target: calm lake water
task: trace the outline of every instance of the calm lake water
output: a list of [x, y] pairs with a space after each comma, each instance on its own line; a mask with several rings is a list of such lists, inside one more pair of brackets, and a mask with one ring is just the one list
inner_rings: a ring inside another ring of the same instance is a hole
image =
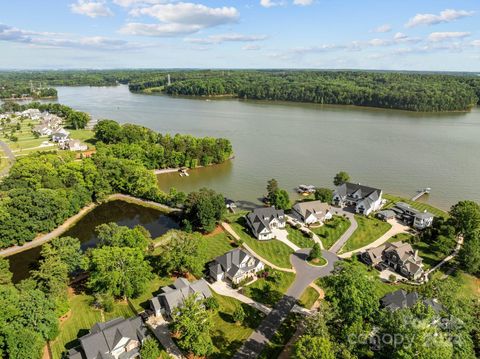
[[176, 98], [160, 95], [131, 94], [126, 86], [112, 87], [58, 87], [59, 102], [90, 113], [96, 118], [110, 118], [122, 123], [126, 122], [140, 124], [164, 133], [180, 133], [204, 136], [226, 137], [232, 141], [236, 157], [233, 161], [219, 166], [191, 171], [190, 177], [179, 177], [177, 173], [159, 176], [159, 185], [165, 189], [173, 186], [185, 192], [204, 186], [210, 187], [237, 201], [256, 202], [262, 196], [268, 179], [277, 178], [282, 187], [292, 190], [301, 183], [332, 187], [332, 177], [340, 170], [345, 170], [351, 174], [353, 181], [381, 188], [386, 192], [411, 197], [418, 188], [432, 187], [432, 194], [425, 200], [445, 209], [462, 198], [480, 201], [480, 109], [476, 108], [470, 113], [436, 114], [420, 114], [398, 111], [340, 106], [243, 101], [234, 99], [207, 101], [203, 99]]
[[[132, 228], [138, 225], [145, 227], [150, 233], [153, 239], [165, 233], [170, 229], [178, 227], [177, 221], [157, 210], [121, 201], [113, 201], [101, 205], [97, 207], [85, 216], [74, 226], [66, 232], [63, 236], [71, 236], [80, 239], [83, 251], [96, 245], [98, 239], [95, 232], [95, 228], [100, 224], [114, 222], [120, 225]], [[41, 247], [37, 247], [30, 250], [13, 255], [8, 258], [10, 262], [10, 267], [13, 273], [13, 281], [17, 282], [27, 277], [30, 270], [35, 269], [41, 252]]]

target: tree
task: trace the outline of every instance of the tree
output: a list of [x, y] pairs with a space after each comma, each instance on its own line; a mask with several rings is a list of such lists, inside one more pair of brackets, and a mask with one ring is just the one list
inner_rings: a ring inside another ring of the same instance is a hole
[[267, 183], [267, 198], [269, 201], [270, 202], [272, 201], [273, 195], [278, 189], [279, 191], [278, 183], [276, 179], [270, 179]]
[[162, 253], [158, 258], [160, 267], [163, 272], [169, 274], [177, 273], [181, 275], [186, 275], [187, 273], [191, 273], [197, 276], [201, 276], [203, 265], [200, 254], [200, 249], [201, 242], [198, 235], [185, 233], [186, 232], [171, 230], [164, 236], [168, 241], [166, 244], [162, 246]]
[[461, 250], [459, 258], [465, 270], [469, 273], [475, 275], [480, 275], [480, 230], [477, 230], [465, 236], [463, 248]]
[[450, 212], [451, 220], [456, 230], [457, 234], [464, 235], [464, 236], [480, 228], [480, 205], [473, 201], [460, 201], [451, 208]]
[[332, 344], [329, 339], [325, 337], [317, 336], [303, 335], [297, 342], [294, 347], [294, 358], [299, 359], [335, 359], [335, 352]]
[[178, 338], [179, 347], [189, 353], [192, 353], [197, 356], [206, 356], [213, 352], [213, 346], [211, 338], [211, 331], [213, 324], [210, 313], [206, 310], [201, 301], [197, 301], [193, 295], [186, 298], [181, 306], [175, 308], [172, 314], [172, 328], [173, 332]]
[[244, 310], [242, 306], [241, 305], [237, 305], [232, 315], [233, 320], [238, 324], [242, 323], [245, 319], [246, 315]]
[[331, 189], [325, 188], [317, 188], [314, 193], [315, 199], [325, 203], [331, 203], [333, 200], [333, 192]]
[[212, 190], [203, 188], [196, 192], [191, 192], [187, 197], [184, 208], [184, 213], [185, 219], [189, 221], [194, 229], [204, 232], [210, 232], [214, 230], [217, 222], [223, 218], [226, 210], [225, 203], [223, 195], [219, 194]]
[[81, 129], [85, 128], [87, 124], [90, 119], [90, 117], [87, 113], [83, 112], [75, 111], [71, 111], [67, 117], [66, 121], [68, 125], [68, 127], [75, 129]]
[[159, 358], [161, 354], [161, 350], [157, 341], [153, 338], [149, 338], [144, 341], [141, 348], [140, 353], [142, 359], [155, 359]]
[[90, 274], [88, 286], [94, 293], [109, 293], [117, 297], [136, 297], [144, 292], [149, 279], [152, 277], [150, 264], [144, 259], [143, 253], [139, 248], [118, 247], [103, 247], [94, 249], [88, 254], [86, 266]]
[[12, 276], [13, 276], [11, 272], [10, 271], [9, 261], [6, 259], [2, 257], [0, 257], [0, 285], [4, 285], [11, 284]]
[[136, 226], [132, 229], [126, 226], [120, 226], [114, 222], [106, 224], [102, 224], [96, 227], [95, 231], [99, 240], [99, 246], [109, 246], [138, 248], [145, 252], [151, 240], [151, 235], [143, 226]]
[[49, 242], [43, 245], [41, 253], [42, 258], [56, 257], [62, 262], [66, 264], [68, 273], [71, 274], [78, 270], [81, 266], [82, 260], [82, 256], [81, 245], [79, 240], [80, 239], [66, 236], [68, 237], [62, 237], [56, 238]]
[[280, 190], [277, 190], [273, 193], [270, 202], [271, 206], [272, 205], [276, 208], [285, 210], [290, 208], [291, 206], [289, 197], [288, 193], [284, 190], [282, 189], [278, 189]]
[[220, 306], [218, 300], [213, 296], [206, 298], [204, 302], [205, 307], [207, 310], [216, 311], [218, 310]]
[[344, 171], [341, 171], [335, 175], [333, 182], [335, 186], [339, 186], [349, 181], [350, 179], [350, 177], [348, 173]]
[[317, 259], [321, 259], [323, 257], [320, 245], [318, 243], [314, 243], [314, 244], [309, 254], [309, 257], [308, 257], [310, 261]]
[[37, 282], [39, 288], [51, 298], [52, 298], [56, 305], [56, 307], [60, 315], [67, 311], [68, 306], [66, 303], [66, 298], [68, 283], [68, 265], [62, 261], [58, 256], [49, 256], [40, 260], [40, 265], [38, 270], [32, 272], [32, 276]]

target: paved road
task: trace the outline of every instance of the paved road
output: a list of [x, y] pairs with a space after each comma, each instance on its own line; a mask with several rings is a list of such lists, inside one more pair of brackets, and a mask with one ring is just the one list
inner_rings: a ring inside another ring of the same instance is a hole
[[351, 224], [349, 228], [347, 230], [332, 246], [329, 250], [334, 253], [338, 253], [340, 250], [358, 227], [358, 225], [355, 219], [354, 214], [350, 212], [343, 209], [337, 208], [334, 209], [335, 214], [344, 215], [350, 220]]
[[328, 263], [325, 267], [317, 267], [309, 265], [306, 261], [309, 251], [308, 249], [303, 249], [293, 253], [290, 259], [297, 273], [295, 280], [288, 290], [285, 296], [280, 300], [272, 311], [264, 319], [256, 330], [242, 346], [233, 358], [236, 359], [249, 359], [258, 357], [267, 343], [273, 336], [292, 309], [306, 288], [315, 280], [322, 277], [328, 276], [334, 268], [334, 263], [340, 259], [334, 253], [327, 251], [322, 252]]
[[5, 154], [8, 158], [9, 164], [7, 167], [0, 171], [0, 177], [2, 177], [8, 174], [9, 171], [11, 166], [12, 166], [16, 159], [15, 156], [9, 147], [5, 142], [1, 141], [0, 142], [0, 147]]

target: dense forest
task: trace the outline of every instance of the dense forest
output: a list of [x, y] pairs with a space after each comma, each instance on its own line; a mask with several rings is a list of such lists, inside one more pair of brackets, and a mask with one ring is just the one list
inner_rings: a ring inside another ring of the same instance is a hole
[[51, 231], [90, 202], [100, 200], [112, 193], [123, 193], [167, 204], [176, 204], [182, 196], [174, 191], [170, 194], [165, 194], [158, 188], [156, 177], [150, 169], [176, 166], [219, 163], [231, 157], [232, 149], [229, 140], [208, 138], [199, 139], [189, 136], [175, 136], [163, 135], [139, 126], [129, 125], [120, 126], [114, 121], [105, 120], [98, 123], [96, 128], [97, 152], [92, 158], [86, 158], [76, 162], [73, 154], [64, 152], [36, 153], [18, 159], [0, 185], [0, 248], [33, 240], [37, 234]]
[[[325, 104], [365, 106], [425, 112], [456, 111], [466, 111], [480, 102], [480, 78], [474, 74], [462, 73], [375, 72], [361, 71], [265, 70], [150, 70], [116, 70], [12, 72], [0, 72], [0, 89], [13, 85], [27, 87], [31, 83], [52, 86], [108, 86], [127, 83], [131, 92], [163, 92], [173, 95], [204, 96], [232, 96], [246, 99], [292, 101]], [[170, 75], [171, 85], [168, 84], [167, 75]]]

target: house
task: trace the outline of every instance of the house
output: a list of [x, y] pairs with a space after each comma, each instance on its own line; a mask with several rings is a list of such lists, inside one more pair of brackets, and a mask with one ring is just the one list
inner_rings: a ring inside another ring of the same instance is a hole
[[[414, 307], [421, 298], [417, 292], [411, 292], [409, 293], [402, 289], [388, 294], [381, 298], [381, 307], [394, 311], [400, 309], [410, 308]], [[422, 301], [424, 305], [432, 308], [437, 314], [441, 313], [444, 309], [442, 305], [435, 299], [423, 299]]]
[[64, 130], [62, 131], [56, 132], [52, 134], [52, 140], [53, 142], [62, 143], [67, 141], [68, 139], [69, 133]]
[[422, 212], [414, 208], [408, 204], [403, 202], [397, 202], [392, 209], [396, 214], [396, 217], [411, 226], [417, 229], [422, 230], [433, 225], [434, 215], [426, 211]]
[[396, 218], [396, 212], [392, 210], [386, 209], [388, 210], [383, 210], [378, 212], [377, 215], [378, 218], [382, 220], [387, 221]]
[[88, 148], [88, 146], [84, 144], [79, 140], [70, 140], [66, 142], [66, 149], [68, 149], [71, 151], [86, 151]]
[[291, 215], [307, 225], [318, 223], [322, 223], [326, 220], [332, 219], [332, 214], [330, 210], [330, 205], [326, 203], [322, 203], [321, 201], [310, 201], [308, 202], [300, 202], [294, 205], [292, 209]]
[[265, 264], [244, 250], [239, 248], [236, 248], [215, 259], [209, 266], [209, 276], [213, 281], [230, 280], [232, 283], [237, 284], [248, 278], [254, 277], [256, 273], [257, 273], [265, 268]]
[[356, 213], [367, 215], [380, 209], [382, 205], [382, 190], [380, 189], [364, 186], [360, 184], [355, 184], [347, 182], [337, 187], [333, 195], [333, 203], [337, 206], [343, 207], [348, 206], [356, 207], [355, 208]]
[[33, 127], [32, 132], [36, 133], [40, 136], [48, 136], [52, 135], [53, 131], [52, 129], [45, 125], [41, 124]]
[[165, 315], [170, 318], [174, 309], [182, 305], [185, 299], [193, 294], [198, 300], [202, 300], [212, 296], [208, 283], [203, 279], [198, 280], [190, 283], [186, 278], [177, 278], [172, 286], [166, 286], [161, 288], [161, 293], [157, 296], [151, 299], [150, 300], [150, 306], [156, 316]]
[[410, 244], [399, 241], [400, 242], [387, 243], [376, 248], [370, 249], [362, 253], [360, 257], [365, 263], [373, 266], [377, 266], [381, 263], [394, 270], [398, 273], [412, 280], [418, 280], [424, 275], [422, 258], [418, 256], [418, 251], [414, 251]]
[[285, 228], [286, 222], [286, 218], [283, 210], [278, 210], [273, 207], [267, 207], [265, 208], [258, 208], [251, 212], [246, 216], [246, 221], [252, 233], [257, 239], [262, 240], [266, 240], [273, 239], [274, 235], [271, 229], [278, 228]]
[[68, 359], [125, 359], [140, 358], [140, 349], [142, 344], [148, 336], [148, 331], [141, 318], [137, 316], [129, 319], [117, 318], [104, 323], [98, 323], [93, 326], [89, 334], [79, 338], [80, 345], [78, 348], [70, 350], [67, 355]]

